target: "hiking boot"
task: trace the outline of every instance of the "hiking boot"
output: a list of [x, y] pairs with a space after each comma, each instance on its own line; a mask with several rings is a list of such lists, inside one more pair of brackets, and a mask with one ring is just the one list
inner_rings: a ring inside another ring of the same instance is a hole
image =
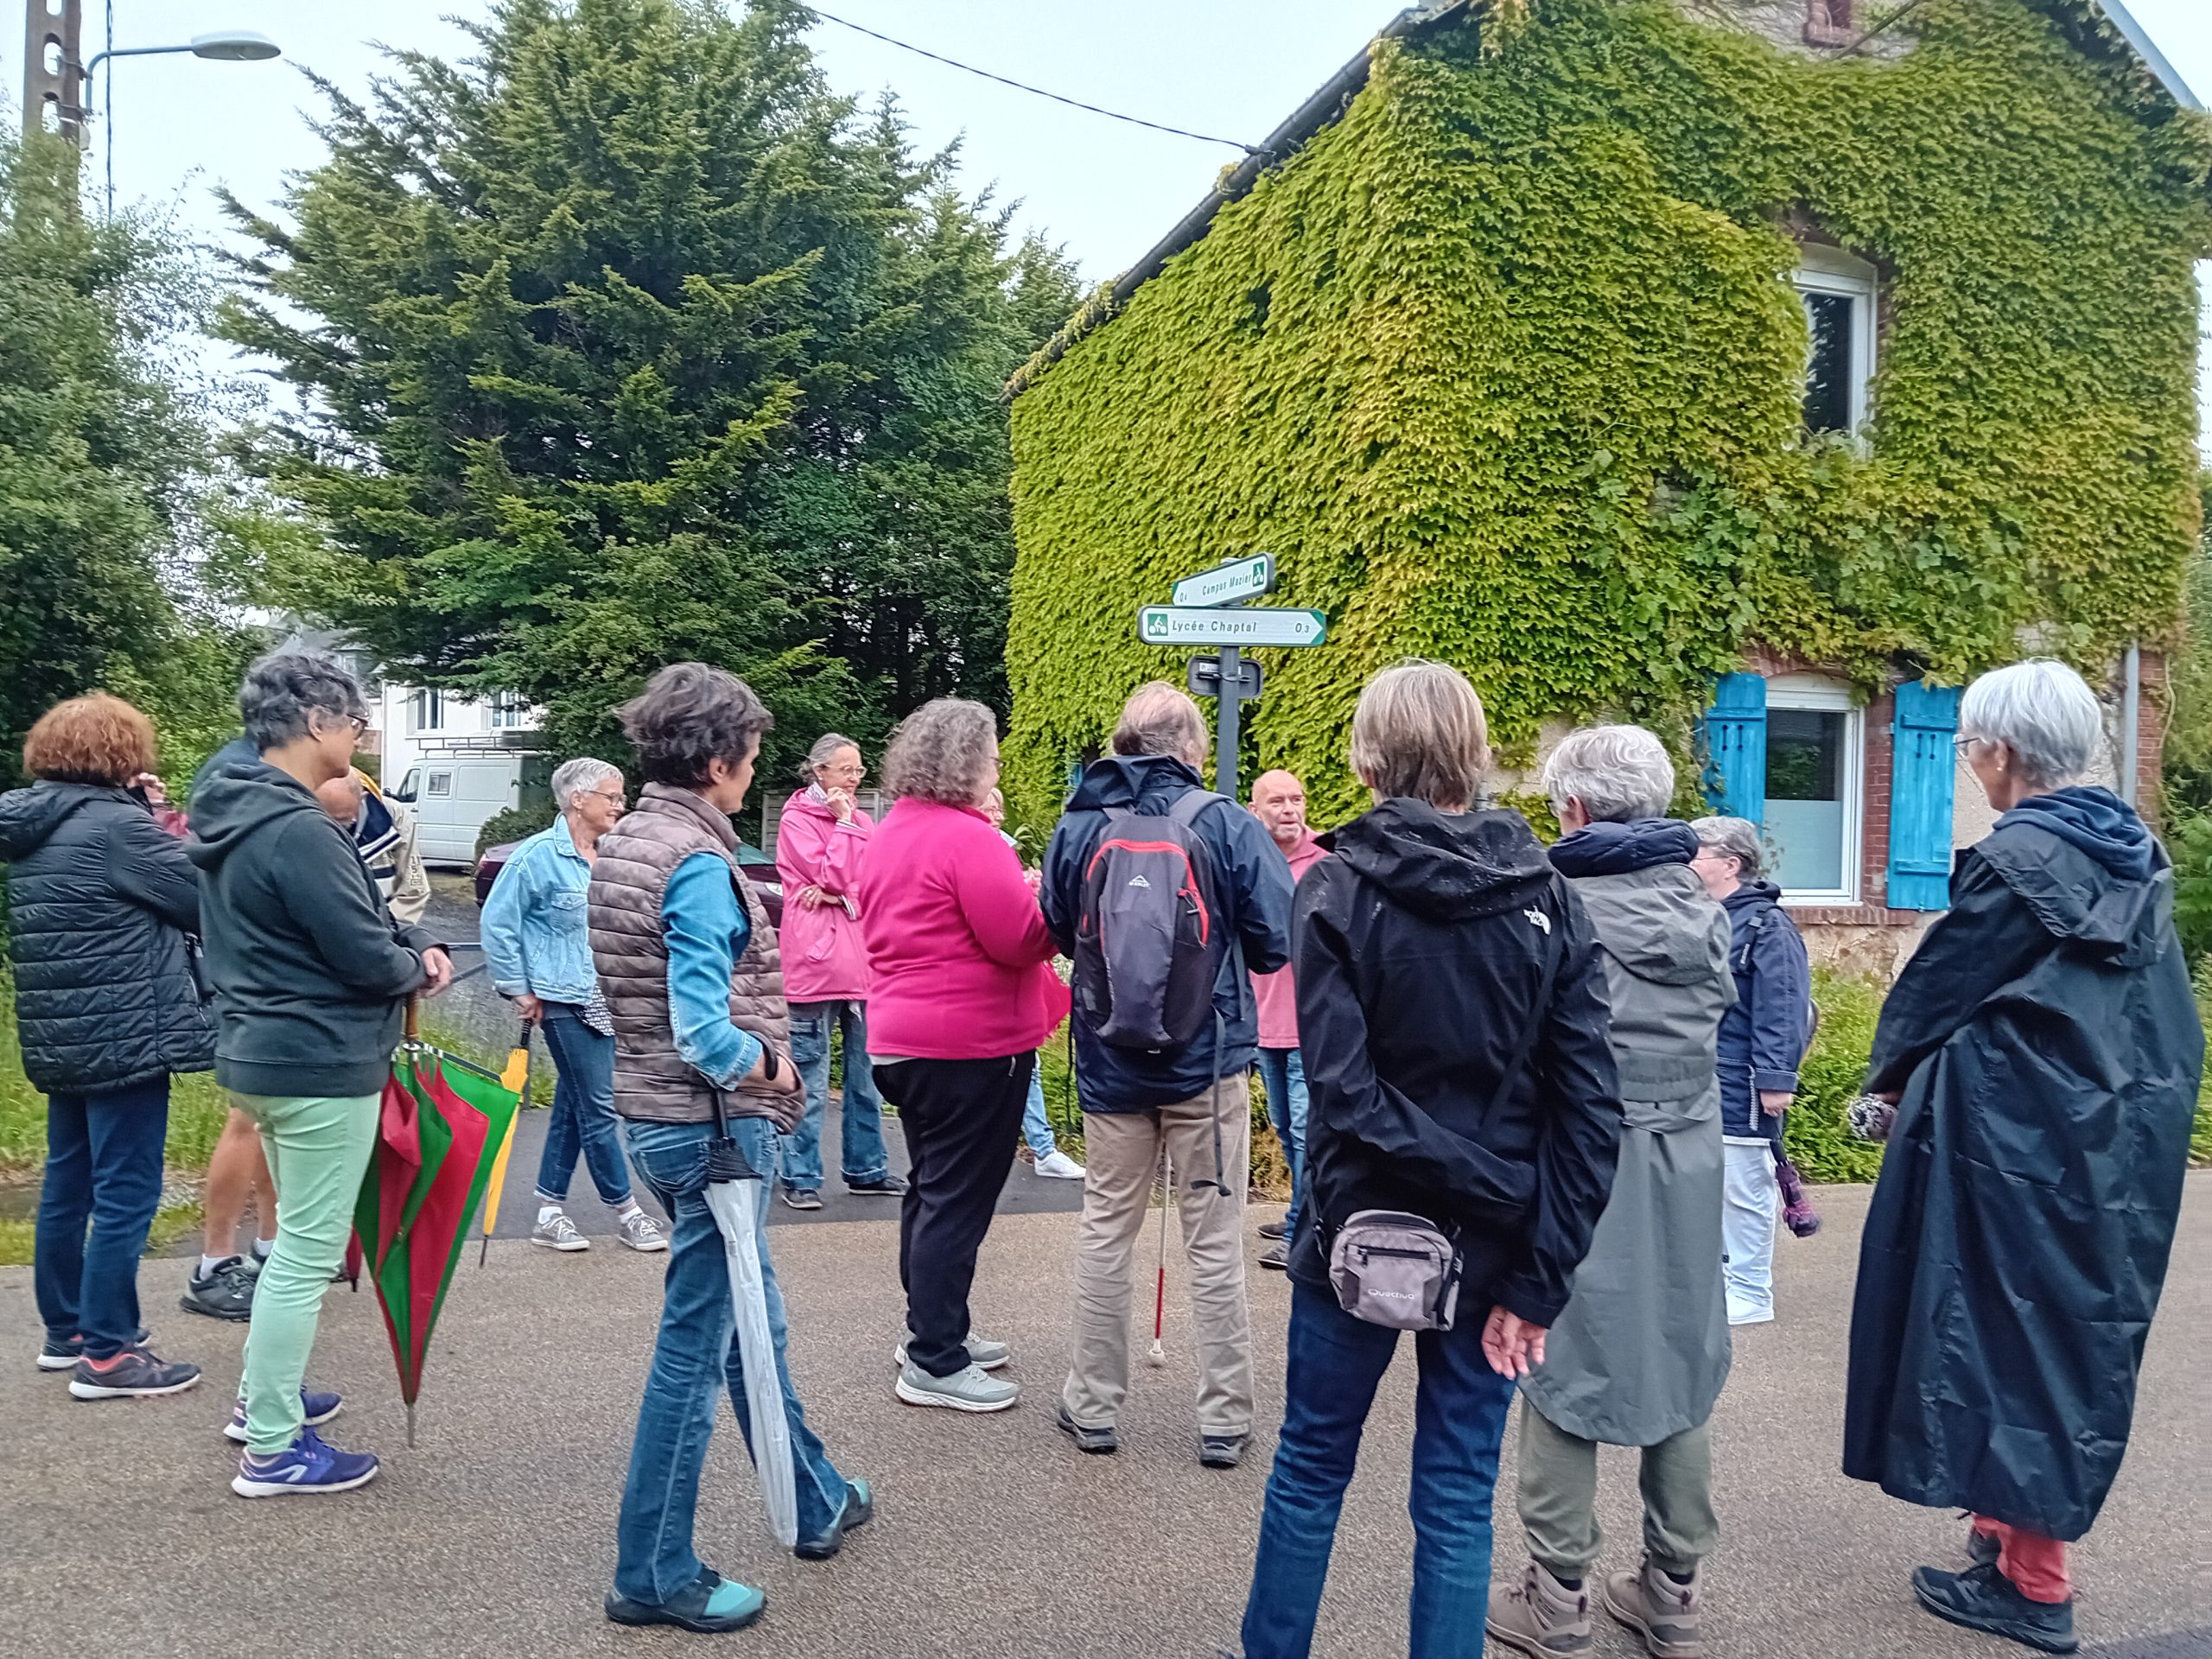
[[531, 1244], [564, 1253], [587, 1252], [590, 1248], [589, 1241], [582, 1236], [564, 1211], [556, 1210], [550, 1217], [537, 1224], [531, 1233], [529, 1241]]
[[611, 1590], [602, 1602], [607, 1618], [615, 1623], [634, 1626], [667, 1624], [696, 1633], [711, 1634], [737, 1630], [756, 1621], [766, 1607], [766, 1593], [756, 1588], [726, 1580], [703, 1567], [696, 1580], [664, 1602], [658, 1604], [638, 1602]]
[[2001, 1540], [1994, 1535], [1986, 1534], [1970, 1525], [1966, 1551], [1974, 1565], [1998, 1565], [2002, 1551]]
[[1272, 1241], [1286, 1241], [1289, 1236], [1289, 1230], [1285, 1221], [1265, 1223], [1257, 1230], [1261, 1237]]
[[944, 1408], [973, 1413], [989, 1413], [1007, 1409], [1014, 1404], [1020, 1390], [1017, 1384], [991, 1376], [972, 1363], [949, 1376], [933, 1376], [909, 1361], [904, 1362], [893, 1389], [898, 1398], [911, 1405]]
[[[963, 1344], [970, 1364], [985, 1371], [997, 1370], [1010, 1362], [1011, 1347], [1004, 1343], [982, 1338], [971, 1331], [967, 1336]], [[907, 1363], [909, 1338], [901, 1341], [894, 1350], [894, 1363], [903, 1367]]]
[[901, 1196], [908, 1191], [908, 1183], [901, 1178], [887, 1173], [873, 1179], [857, 1182], [848, 1179], [845, 1184], [848, 1192], [855, 1195], [882, 1197]]
[[[83, 1357], [84, 1338], [80, 1333], [62, 1338], [48, 1336], [44, 1341], [35, 1362], [40, 1371], [50, 1373], [73, 1371], [77, 1363]], [[141, 1325], [131, 1340], [133, 1346], [143, 1345], [150, 1335], [147, 1328]]]
[[1117, 1434], [1114, 1426], [1089, 1427], [1077, 1423], [1064, 1403], [1058, 1407], [1056, 1418], [1057, 1427], [1071, 1437], [1079, 1451], [1090, 1455], [1112, 1455], [1119, 1449]]
[[82, 1357], [76, 1363], [68, 1388], [73, 1397], [86, 1401], [129, 1397], [149, 1397], [181, 1393], [198, 1384], [201, 1369], [194, 1364], [165, 1363], [143, 1346], [132, 1345], [121, 1350], [111, 1360], [103, 1363]]
[[1051, 1179], [1084, 1180], [1086, 1175], [1086, 1167], [1058, 1148], [1036, 1161], [1035, 1173], [1041, 1177]]
[[303, 1428], [290, 1447], [269, 1458], [257, 1458], [250, 1452], [243, 1455], [231, 1488], [242, 1497], [255, 1498], [297, 1494], [330, 1494], [353, 1490], [367, 1484], [378, 1473], [378, 1459], [372, 1454], [346, 1452], [327, 1446], [313, 1428]]
[[1262, 1268], [1277, 1271], [1287, 1271], [1289, 1259], [1288, 1245], [1282, 1243], [1276, 1243], [1263, 1252], [1258, 1259], [1259, 1264]]
[[667, 1239], [653, 1219], [640, 1209], [633, 1209], [620, 1217], [618, 1236], [625, 1246], [642, 1253], [664, 1252], [669, 1247]]
[[1201, 1433], [1198, 1459], [1203, 1466], [1213, 1469], [1233, 1469], [1241, 1465], [1249, 1438], [1248, 1433]]
[[[334, 1392], [315, 1391], [302, 1389], [302, 1421], [304, 1427], [315, 1427], [329, 1421], [340, 1413], [343, 1408], [342, 1397]], [[232, 1415], [223, 1431], [226, 1438], [237, 1444], [245, 1445], [249, 1441], [245, 1400], [241, 1398], [235, 1404]]]
[[1701, 1659], [1704, 1650], [1697, 1615], [1700, 1599], [1700, 1574], [1694, 1571], [1686, 1585], [1652, 1564], [1647, 1554], [1637, 1571], [1612, 1573], [1604, 1584], [1605, 1606], [1617, 1621], [1639, 1632], [1652, 1659]]
[[2024, 1597], [1993, 1563], [1981, 1563], [1960, 1574], [1925, 1567], [1914, 1569], [1911, 1584], [1916, 1599], [1927, 1611], [1950, 1623], [2055, 1654], [2072, 1654], [2080, 1647], [2074, 1625], [2072, 1600], [2054, 1604], [2037, 1602]]
[[224, 1260], [205, 1276], [195, 1270], [189, 1279], [187, 1291], [179, 1300], [182, 1310], [224, 1320], [245, 1321], [250, 1319], [254, 1292], [258, 1275], [257, 1269], [240, 1256], [233, 1255]]
[[823, 1207], [818, 1190], [785, 1187], [781, 1192], [782, 1200], [787, 1206], [798, 1211], [819, 1211]]
[[1518, 1586], [1498, 1585], [1491, 1589], [1486, 1624], [1488, 1634], [1497, 1642], [1541, 1659], [1589, 1653], [1594, 1644], [1587, 1587], [1568, 1590], [1541, 1564], [1530, 1560]]
[[798, 1541], [792, 1550], [798, 1560], [819, 1561], [829, 1560], [839, 1553], [844, 1535], [866, 1525], [873, 1517], [872, 1492], [866, 1480], [848, 1481], [845, 1501], [839, 1515], [822, 1534]]

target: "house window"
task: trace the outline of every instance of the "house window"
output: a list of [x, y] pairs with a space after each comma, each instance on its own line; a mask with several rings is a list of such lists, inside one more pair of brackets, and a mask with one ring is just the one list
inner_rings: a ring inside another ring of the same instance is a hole
[[435, 731], [444, 729], [446, 712], [445, 695], [442, 690], [423, 689], [416, 690], [410, 701], [411, 726], [416, 731]]
[[1863, 797], [1863, 715], [1847, 689], [1809, 676], [1787, 676], [1768, 681], [1764, 835], [1773, 861], [1772, 877], [1790, 902], [1855, 903], [1859, 898], [1860, 804]]
[[1859, 35], [1856, 0], [1808, 0], [1803, 37], [1808, 44], [1818, 46], [1844, 46], [1854, 43]]
[[491, 701], [488, 718], [490, 730], [521, 729], [528, 724], [529, 708], [519, 696], [511, 693], [501, 693], [494, 696]]
[[1808, 346], [1802, 403], [1803, 426], [1808, 436], [1831, 433], [1854, 435], [1863, 430], [1869, 413], [1871, 387], [1874, 372], [1877, 324], [1877, 273], [1872, 266], [1834, 247], [1807, 244], [1793, 280], [1808, 319]]

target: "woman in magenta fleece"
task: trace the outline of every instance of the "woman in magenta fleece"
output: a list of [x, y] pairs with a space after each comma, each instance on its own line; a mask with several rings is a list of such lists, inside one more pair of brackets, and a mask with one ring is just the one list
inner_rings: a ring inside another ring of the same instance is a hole
[[791, 1053], [805, 1090], [804, 1113], [790, 1134], [779, 1137], [780, 1181], [785, 1201], [796, 1209], [820, 1209], [823, 1179], [821, 1145], [830, 1082], [832, 1032], [842, 1026], [845, 1055], [840, 1155], [844, 1183], [854, 1194], [896, 1196], [906, 1185], [889, 1172], [881, 1126], [881, 1102], [868, 1062], [868, 1036], [865, 1014], [868, 973], [856, 893], [874, 825], [856, 804], [856, 793], [865, 773], [860, 748], [851, 739], [832, 732], [814, 743], [804, 770], [808, 784], [789, 799], [779, 823], [775, 855], [787, 903], [779, 932], [792, 1033]]
[[1019, 1394], [1014, 1383], [988, 1375], [1011, 1357], [1007, 1348], [969, 1330], [968, 1299], [976, 1258], [1013, 1159], [1035, 1050], [1067, 1014], [1067, 993], [1047, 963], [1056, 950], [1016, 855], [985, 817], [982, 804], [999, 772], [995, 717], [987, 707], [963, 699], [938, 699], [912, 714], [899, 728], [884, 760], [884, 785], [898, 802], [874, 833], [857, 898], [869, 963], [869, 1051], [879, 1088], [897, 1107], [912, 1165], [901, 1215], [899, 1273], [907, 1298], [908, 1338], [898, 1346], [897, 1397], [912, 1404], [979, 1412], [1006, 1409]]

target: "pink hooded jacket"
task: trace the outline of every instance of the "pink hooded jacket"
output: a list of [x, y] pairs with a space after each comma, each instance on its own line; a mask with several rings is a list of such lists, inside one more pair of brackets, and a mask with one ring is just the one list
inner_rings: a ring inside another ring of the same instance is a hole
[[[842, 824], [809, 788], [794, 794], [785, 804], [777, 836], [777, 865], [785, 899], [779, 935], [786, 995], [791, 1003], [866, 999], [870, 983], [868, 958], [857, 912], [860, 877], [874, 827], [868, 814], [856, 809], [849, 823]], [[810, 910], [800, 902], [800, 893], [812, 886], [842, 900]]]

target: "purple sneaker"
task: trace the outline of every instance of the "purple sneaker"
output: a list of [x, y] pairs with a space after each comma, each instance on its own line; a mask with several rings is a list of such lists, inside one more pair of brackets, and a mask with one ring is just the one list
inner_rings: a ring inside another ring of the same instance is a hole
[[[302, 1393], [304, 1427], [315, 1427], [327, 1422], [340, 1414], [343, 1408], [342, 1397], [335, 1393], [303, 1389]], [[242, 1446], [249, 1441], [245, 1402], [242, 1398], [235, 1403], [232, 1417], [224, 1429], [226, 1438]]]
[[308, 1494], [335, 1493], [353, 1490], [368, 1483], [378, 1473], [378, 1459], [372, 1454], [346, 1452], [327, 1446], [313, 1428], [303, 1428], [292, 1447], [265, 1459], [248, 1452], [240, 1459], [238, 1473], [230, 1484], [239, 1496], [252, 1498], [300, 1493]]

